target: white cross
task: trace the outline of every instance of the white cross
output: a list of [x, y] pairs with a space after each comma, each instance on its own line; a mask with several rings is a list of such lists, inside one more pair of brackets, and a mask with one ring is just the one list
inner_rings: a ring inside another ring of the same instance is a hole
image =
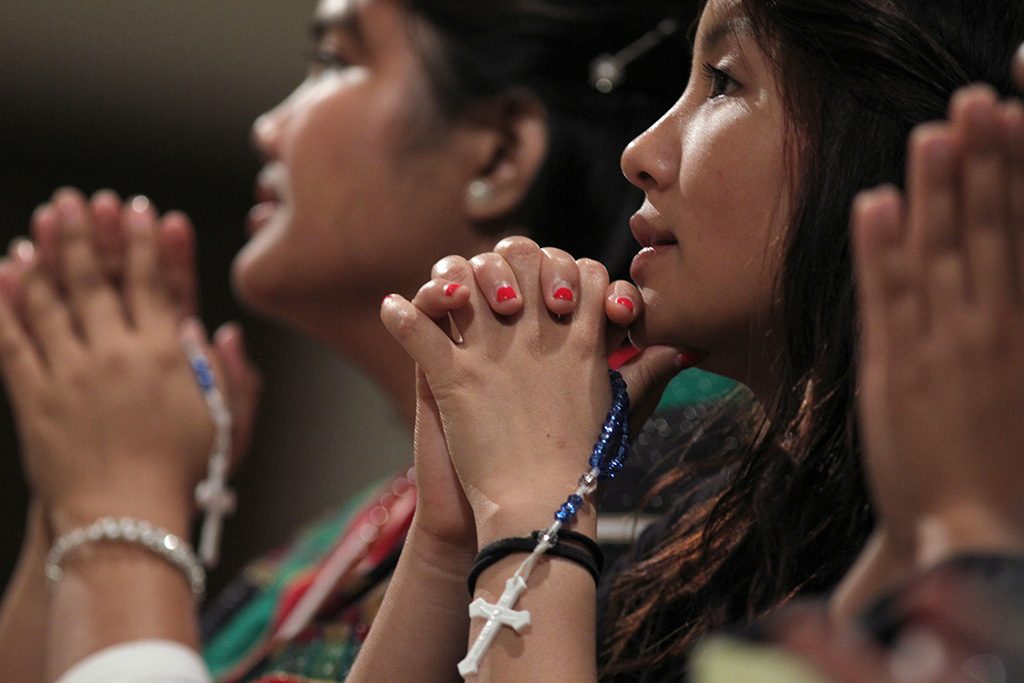
[[198, 506], [205, 513], [200, 535], [199, 555], [206, 566], [213, 566], [217, 563], [220, 537], [224, 518], [235, 511], [237, 501], [234, 492], [225, 485], [225, 478], [222, 468], [212, 468], [209, 477], [198, 484], [196, 488], [196, 499]]
[[518, 633], [530, 623], [530, 612], [525, 610], [517, 611], [512, 608], [527, 585], [523, 577], [517, 574], [506, 581], [504, 592], [496, 604], [487, 603], [483, 598], [478, 598], [469, 605], [469, 614], [471, 618], [486, 617], [487, 621], [467, 655], [458, 665], [458, 672], [464, 677], [477, 672], [480, 661], [493, 642], [502, 626], [509, 626]]

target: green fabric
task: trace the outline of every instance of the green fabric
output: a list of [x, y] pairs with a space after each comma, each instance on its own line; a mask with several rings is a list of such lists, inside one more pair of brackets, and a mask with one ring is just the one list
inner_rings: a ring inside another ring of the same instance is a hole
[[225, 674], [263, 637], [273, 618], [282, 593], [294, 579], [319, 561], [334, 547], [343, 531], [349, 526], [352, 518], [374, 494], [379, 493], [383, 480], [365, 489], [336, 512], [304, 531], [277, 563], [259, 560], [246, 571], [272, 571], [272, 580], [250, 602], [242, 607], [232, 618], [203, 648], [203, 655], [207, 665], [214, 677]]
[[693, 368], [684, 371], [671, 381], [663, 395], [658, 406], [659, 410], [695, 404], [723, 397], [736, 387], [736, 383], [724, 377]]
[[708, 640], [696, 650], [691, 660], [691, 676], [694, 683], [829, 683], [829, 679], [823, 677], [801, 659], [778, 648], [753, 644], [725, 637], [716, 637]]

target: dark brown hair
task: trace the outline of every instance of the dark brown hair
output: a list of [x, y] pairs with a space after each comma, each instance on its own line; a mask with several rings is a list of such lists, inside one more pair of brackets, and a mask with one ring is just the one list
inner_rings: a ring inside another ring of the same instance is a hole
[[[747, 448], [723, 453], [700, 467], [730, 472], [728, 483], [709, 503], [687, 512], [653, 549], [618, 577], [613, 588], [602, 653], [604, 676], [610, 680], [657, 679], [709, 630], [753, 620], [794, 595], [829, 590], [846, 571], [871, 530], [872, 516], [860, 465], [855, 397], [857, 321], [847, 218], [854, 195], [862, 189], [884, 183], [902, 185], [906, 143], [913, 125], [943, 117], [954, 89], [974, 81], [985, 81], [1010, 94], [1009, 67], [1014, 50], [1024, 38], [1024, 9], [1018, 0], [743, 0], [758, 41], [779, 75], [789, 122], [801, 143], [792, 158], [796, 197], [778, 286], [785, 340], [778, 363], [781, 388], [763, 412], [753, 405], [738, 408], [745, 417], [737, 429], [746, 436]], [[731, 405], [721, 421], [738, 409]], [[691, 468], [683, 476], [700, 475]]]

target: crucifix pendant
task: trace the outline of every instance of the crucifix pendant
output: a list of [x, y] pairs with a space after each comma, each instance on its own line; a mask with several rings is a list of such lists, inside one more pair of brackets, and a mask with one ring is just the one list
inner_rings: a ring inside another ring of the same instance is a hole
[[486, 617], [487, 621], [466, 656], [458, 665], [458, 671], [464, 678], [477, 672], [480, 661], [493, 642], [502, 626], [510, 627], [518, 633], [530, 624], [530, 613], [525, 610], [517, 611], [512, 609], [527, 585], [525, 580], [517, 574], [506, 581], [505, 588], [497, 604], [489, 603], [479, 597], [469, 605], [469, 614], [471, 618]]

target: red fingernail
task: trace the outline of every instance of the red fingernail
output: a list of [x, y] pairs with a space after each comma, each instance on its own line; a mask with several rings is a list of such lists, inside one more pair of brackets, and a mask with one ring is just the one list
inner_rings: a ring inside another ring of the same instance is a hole
[[509, 285], [503, 285], [498, 288], [497, 293], [497, 302], [499, 303], [510, 300], [516, 299], [517, 295], [513, 287]]
[[627, 308], [631, 313], [635, 311], [635, 306], [632, 300], [626, 297], [618, 297], [615, 302]]
[[676, 364], [682, 369], [686, 369], [697, 365], [701, 359], [701, 354], [694, 352], [681, 352], [676, 358]]
[[456, 283], [452, 283], [445, 286], [444, 291], [444, 295], [448, 297], [452, 297], [461, 286], [460, 284]]
[[559, 300], [570, 301], [574, 301], [574, 295], [572, 290], [568, 287], [560, 287], [556, 289], [553, 295], [554, 299]]

